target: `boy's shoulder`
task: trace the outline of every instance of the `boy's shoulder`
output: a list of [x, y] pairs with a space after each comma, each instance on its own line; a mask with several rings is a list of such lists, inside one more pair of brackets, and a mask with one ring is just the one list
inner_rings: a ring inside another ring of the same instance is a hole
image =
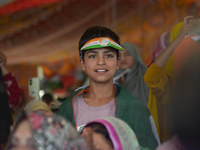
[[65, 98], [67, 99], [63, 102], [62, 103], [59, 109], [58, 114], [59, 114], [67, 118], [68, 119], [72, 117], [70, 116], [66, 117], [66, 115], [71, 115], [73, 114], [72, 101], [73, 97], [79, 94], [80, 92], [85, 90], [86, 88], [87, 90], [87, 86], [82, 86], [84, 87], [80, 87], [75, 90], [68, 98]]
[[78, 87], [77, 90], [76, 88], [74, 92], [78, 92], [82, 90], [87, 89], [88, 86], [87, 85], [85, 86]]
[[134, 108], [139, 110], [143, 110], [148, 112], [148, 108], [138, 99], [128, 92], [128, 90], [119, 84], [116, 84], [115, 87], [116, 87], [115, 92], [115, 100], [118, 105], [118, 106], [123, 107], [121, 106], [128, 107], [132, 107], [132, 109]]
[[81, 86], [83, 87], [79, 87], [76, 89], [74, 91], [63, 103], [67, 103], [70, 102], [70, 99], [71, 101], [73, 97], [77, 95], [82, 91], [86, 90], [88, 86]]
[[128, 90], [119, 84], [115, 84], [115, 97], [119, 99], [128, 100], [130, 99], [140, 103], [142, 101], [139, 100], [131, 94], [128, 92]]
[[[133, 105], [135, 107], [140, 108], [142, 107], [147, 108], [142, 102], [135, 97], [130, 94], [126, 89], [127, 88], [125, 88], [119, 84], [115, 84], [115, 99], [116, 103], [124, 105]], [[88, 86], [84, 86], [77, 88], [63, 103], [63, 105], [67, 105], [72, 102], [73, 97], [85, 91], [86, 89], [87, 91]]]

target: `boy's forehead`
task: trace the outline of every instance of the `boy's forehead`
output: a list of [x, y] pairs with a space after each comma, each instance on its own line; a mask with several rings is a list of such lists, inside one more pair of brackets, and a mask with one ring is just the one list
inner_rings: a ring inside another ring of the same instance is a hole
[[86, 50], [86, 53], [93, 52], [101, 52], [99, 51], [108, 52], [115, 52], [115, 49], [114, 49], [110, 47], [106, 47], [102, 48], [98, 48]]

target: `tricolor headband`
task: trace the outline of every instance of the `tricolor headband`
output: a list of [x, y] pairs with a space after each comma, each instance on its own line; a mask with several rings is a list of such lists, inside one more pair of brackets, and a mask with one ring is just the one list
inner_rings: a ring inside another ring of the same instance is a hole
[[82, 50], [94, 49], [97, 48], [110, 47], [114, 48], [118, 50], [123, 50], [125, 49], [120, 46], [120, 45], [110, 38], [106, 37], [98, 37], [100, 38], [96, 38], [92, 39], [85, 43], [81, 49]]

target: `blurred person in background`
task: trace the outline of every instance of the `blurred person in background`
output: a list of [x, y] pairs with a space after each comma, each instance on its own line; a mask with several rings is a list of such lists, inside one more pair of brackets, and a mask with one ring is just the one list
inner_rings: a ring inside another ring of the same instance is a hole
[[36, 150], [36, 149], [33, 138], [32, 134], [32, 130], [30, 124], [26, 115], [25, 112], [19, 112], [16, 117], [16, 119], [14, 123], [14, 126], [11, 127], [11, 133], [10, 133], [7, 145], [5, 149], [8, 150], [15, 150], [20, 149], [20, 150], [24, 149], [29, 150]]
[[148, 102], [149, 94], [149, 88], [144, 81], [143, 77], [145, 73], [147, 68], [142, 59], [143, 58], [141, 58], [136, 46], [130, 43], [122, 43], [121, 45], [124, 49], [124, 51], [120, 52], [120, 57], [121, 57], [119, 65], [119, 69], [116, 70], [113, 81], [116, 82], [120, 84], [128, 90], [133, 96], [137, 98], [141, 101], [147, 106]]
[[136, 136], [132, 129], [129, 126], [129, 125], [122, 120], [114, 117], [106, 117], [96, 120], [93, 121], [87, 124], [83, 129], [81, 135], [85, 138], [88, 143], [93, 145], [94, 147], [94, 149], [103, 150], [140, 150], [140, 147]]
[[49, 93], [45, 93], [42, 97], [42, 101], [44, 101], [49, 107], [50, 105], [50, 104], [53, 100], [53, 95]]
[[88, 147], [86, 142], [76, 131], [70, 123], [63, 118], [57, 115], [53, 114], [47, 114], [35, 112], [33, 112], [28, 115], [27, 116], [25, 112], [20, 112], [12, 129], [11, 134], [10, 134], [8, 143], [5, 150], [21, 149], [34, 150], [44, 149], [51, 150], [75, 150], [73, 149], [80, 150], [88, 150]]
[[15, 77], [14, 76], [8, 69], [6, 66], [6, 62], [7, 60], [5, 55], [1, 52], [0, 53], [0, 67], [1, 69], [4, 82], [4, 84], [6, 88], [7, 93], [10, 107], [13, 108], [19, 104], [22, 98], [22, 91], [17, 82]]
[[[161, 103], [161, 102], [156, 100], [156, 97], [152, 90], [153, 89], [150, 89], [149, 94], [148, 103], [148, 107], [153, 117], [157, 130], [159, 137], [161, 137], [160, 135], [159, 118], [158, 120], [159, 116], [158, 118], [159, 114], [158, 111], [162, 108]], [[148, 67], [153, 63], [155, 59], [162, 51], [166, 49], [166, 48], [170, 43], [170, 32], [165, 32], [159, 36], [154, 46], [152, 53], [152, 59], [151, 63], [148, 66]]]
[[156, 149], [159, 150], [199, 150], [200, 148], [200, 108], [200, 91], [199, 93], [200, 85], [200, 51], [199, 52], [199, 53], [194, 55], [187, 63], [181, 72], [178, 79], [177, 80], [174, 85], [174, 89], [173, 87], [171, 93], [172, 93], [171, 98], [171, 109], [170, 113], [171, 125], [174, 133], [175, 133], [173, 137], [169, 140], [165, 142], [160, 146]]
[[42, 97], [42, 101], [46, 103], [50, 108], [53, 113], [57, 113], [62, 102], [61, 103], [58, 99], [56, 100], [53, 99], [53, 95], [50, 93], [45, 93]]
[[6, 57], [1, 51], [0, 54], [0, 100], [1, 98], [0, 113], [0, 149], [3, 149], [7, 141], [8, 136], [10, 131], [10, 127], [12, 124], [12, 117], [11, 110], [19, 104], [22, 98], [22, 92], [13, 74], [7, 69], [6, 64]]
[[45, 102], [37, 100], [34, 100], [30, 101], [25, 107], [24, 109], [28, 115], [29, 114], [32, 112], [36, 112], [37, 110], [37, 112], [46, 113], [44, 112], [52, 113], [51, 109], [50, 108]]
[[[160, 101], [161, 105], [157, 108], [159, 112], [158, 111], [158, 115], [160, 135], [161, 142], [168, 140], [171, 136], [171, 132], [169, 126], [169, 118], [170, 98], [170, 90], [172, 85], [176, 79], [178, 77], [175, 75], [174, 66], [174, 58], [173, 54], [176, 48], [181, 42], [189, 32], [193, 25], [192, 23], [188, 24], [183, 24], [183, 22], [181, 22], [173, 27], [170, 34], [170, 42], [171, 42], [168, 47], [164, 50], [156, 57], [154, 61], [149, 67], [146, 72], [144, 76], [144, 80], [146, 83], [150, 88], [155, 96], [157, 101]], [[153, 97], [151, 94], [149, 98]]]

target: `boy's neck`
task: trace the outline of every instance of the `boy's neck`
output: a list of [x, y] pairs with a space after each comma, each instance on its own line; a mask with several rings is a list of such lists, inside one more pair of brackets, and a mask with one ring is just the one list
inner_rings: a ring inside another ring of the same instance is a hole
[[89, 92], [84, 94], [83, 97], [84, 100], [88, 105], [96, 107], [104, 105], [110, 102], [113, 98], [113, 84], [112, 82], [108, 84], [103, 83], [101, 84], [92, 84], [91, 82]]

